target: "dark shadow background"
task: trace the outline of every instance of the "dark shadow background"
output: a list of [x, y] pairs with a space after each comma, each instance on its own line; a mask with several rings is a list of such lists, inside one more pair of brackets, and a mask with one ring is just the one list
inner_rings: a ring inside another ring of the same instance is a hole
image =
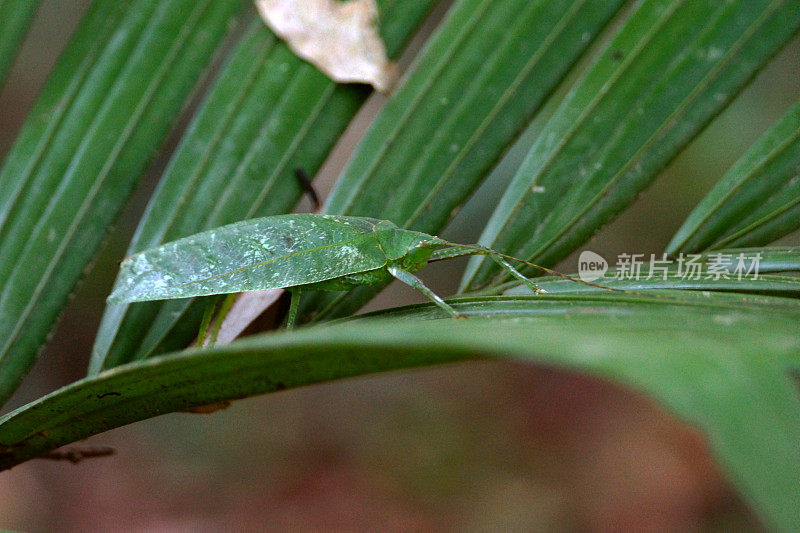
[[[645, 398], [610, 383], [550, 368], [485, 362], [394, 373], [293, 390], [242, 401], [211, 415], [170, 414], [91, 438], [90, 443], [116, 446], [118, 455], [77, 465], [32, 461], [0, 475], [0, 526], [29, 531], [143, 530], [147, 531], [310, 530], [618, 530], [757, 529], [757, 524], [709, 456], [701, 436]], [[610, 258], [620, 253], [659, 252], [695, 204], [759, 134], [800, 98], [800, 40], [795, 39], [624, 215], [601, 231], [586, 247]], [[14, 407], [83, 376], [106, 296], [134, 226], [180, 132], [176, 132], [146, 178], [60, 322], [52, 340], [12, 403]], [[5, 155], [55, 60], [86, 7], [85, 0], [44, 2], [0, 98], [0, 153]], [[462, 242], [475, 241], [481, 227], [470, 221], [488, 216], [508, 175], [507, 171], [492, 177], [443, 235]], [[364, 127], [383, 102], [373, 97], [319, 177], [322, 190], [327, 191]], [[463, 263], [455, 261], [433, 265], [422, 274], [440, 294], [454, 293]], [[393, 286], [370, 304], [370, 309], [421, 301], [410, 289]], [[512, 153], [502, 168], [513, 169], [519, 158]], [[574, 257], [563, 263], [563, 270], [575, 270]], [[784, 242], [799, 244], [797, 234]]]

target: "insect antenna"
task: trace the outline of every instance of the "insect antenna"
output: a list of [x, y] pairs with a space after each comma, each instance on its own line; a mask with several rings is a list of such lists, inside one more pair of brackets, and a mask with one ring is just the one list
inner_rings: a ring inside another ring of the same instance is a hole
[[[643, 295], [643, 293], [610, 287], [585, 281], [575, 277], [533, 263], [516, 257], [512, 256], [478, 245], [469, 245], [453, 243], [445, 241], [446, 245], [471, 251], [473, 255], [483, 255], [494, 256], [518, 262], [539, 270], [545, 273], [584, 285], [601, 289], [629, 294]], [[512, 273], [517, 277], [512, 269]], [[538, 292], [544, 292], [539, 289]]]
[[308, 198], [312, 206], [312, 211], [316, 213], [321, 209], [321, 201], [310, 178], [303, 168], [297, 166], [294, 170], [295, 176], [299, 184]]

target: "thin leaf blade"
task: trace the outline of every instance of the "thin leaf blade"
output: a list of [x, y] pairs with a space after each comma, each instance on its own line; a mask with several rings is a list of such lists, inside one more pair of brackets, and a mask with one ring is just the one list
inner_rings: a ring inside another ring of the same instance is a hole
[[[549, 266], [575, 249], [630, 202], [685, 145], [730, 101], [752, 76], [800, 27], [800, 6], [794, 2], [682, 2], [674, 0], [651, 0], [643, 2], [547, 123], [503, 197], [481, 238], [482, 244]], [[463, 280], [462, 288], [476, 288], [491, 282], [499, 272], [491, 262], [474, 257]]]
[[68, 46], [1, 170], [0, 174], [0, 266], [0, 402], [8, 398], [32, 363], [36, 353], [113, 220], [160, 143], [241, 5], [240, 0], [158, 2], [154, 0], [96, 1]]
[[800, 102], [794, 106], [753, 144], [749, 150], [736, 162], [699, 204], [676, 233], [666, 249], [669, 253], [694, 252], [709, 248], [720, 248], [734, 246], [753, 246], [766, 245], [800, 227], [800, 140]]
[[[534, 278], [538, 286], [545, 291], [560, 294], [570, 293], [603, 292], [605, 288], [616, 290], [641, 291], [681, 289], [696, 291], [731, 291], [743, 293], [772, 294], [793, 297], [800, 295], [800, 278], [789, 275], [800, 271], [800, 247], [722, 249], [698, 254], [681, 254], [672, 259], [666, 259], [652, 254], [649, 260], [619, 264], [592, 281], [595, 286], [553, 276]], [[491, 287], [478, 293], [528, 294], [528, 288], [515, 281]], [[580, 279], [580, 274], [574, 274], [573, 278]]]
[[41, 0], [0, 0], [0, 89], [2, 89], [6, 74], [11, 66], [17, 51], [26, 34], [29, 25]]

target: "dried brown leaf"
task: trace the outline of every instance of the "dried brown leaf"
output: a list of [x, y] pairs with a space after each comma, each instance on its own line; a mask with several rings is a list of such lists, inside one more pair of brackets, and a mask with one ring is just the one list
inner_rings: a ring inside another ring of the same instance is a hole
[[378, 33], [378, 12], [375, 0], [352, 0], [345, 2], [334, 0], [254, 0], [261, 16], [272, 30], [283, 39], [296, 54], [314, 65], [337, 82], [352, 82], [370, 84], [378, 91], [388, 92], [395, 78], [394, 69], [388, 59], [384, 43]]

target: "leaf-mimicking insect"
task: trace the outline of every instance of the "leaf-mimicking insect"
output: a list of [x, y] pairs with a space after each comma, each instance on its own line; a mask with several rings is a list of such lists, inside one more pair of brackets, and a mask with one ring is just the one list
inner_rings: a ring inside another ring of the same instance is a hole
[[[282, 288], [289, 290], [292, 296], [287, 322], [288, 328], [293, 325], [301, 292], [311, 290], [346, 291], [358, 286], [379, 284], [395, 278], [419, 290], [450, 315], [458, 318], [458, 313], [413, 274], [425, 266], [429, 260], [476, 254], [487, 255], [537, 293], [543, 292], [508, 263], [506, 259], [521, 261], [480, 246], [455, 244], [432, 235], [400, 228], [390, 221], [361, 217], [309, 214], [287, 214], [247, 220], [196, 234], [131, 256], [123, 261], [117, 283], [108, 301], [113, 304]], [[537, 267], [546, 272], [561, 275], [543, 267]]]

